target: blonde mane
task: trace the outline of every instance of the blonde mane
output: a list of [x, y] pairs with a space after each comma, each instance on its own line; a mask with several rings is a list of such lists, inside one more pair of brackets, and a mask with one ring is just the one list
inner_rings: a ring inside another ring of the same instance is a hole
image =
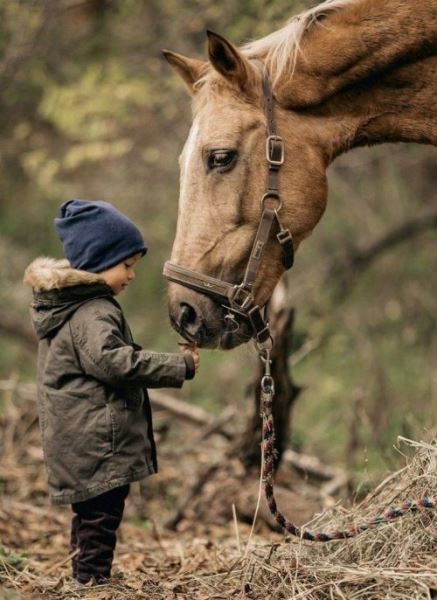
[[250, 58], [258, 58], [264, 60], [274, 86], [286, 72], [288, 76], [292, 75], [300, 49], [300, 42], [305, 32], [329, 13], [342, 8], [347, 5], [357, 3], [357, 0], [326, 0], [320, 4], [291, 18], [285, 26], [263, 38], [246, 44], [239, 49]]

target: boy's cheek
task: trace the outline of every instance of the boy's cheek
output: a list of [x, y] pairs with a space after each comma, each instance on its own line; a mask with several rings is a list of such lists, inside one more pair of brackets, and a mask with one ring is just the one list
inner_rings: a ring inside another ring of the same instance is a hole
[[116, 295], [120, 292], [122, 288], [118, 285], [115, 283], [112, 282], [108, 284], [111, 288], [114, 295]]

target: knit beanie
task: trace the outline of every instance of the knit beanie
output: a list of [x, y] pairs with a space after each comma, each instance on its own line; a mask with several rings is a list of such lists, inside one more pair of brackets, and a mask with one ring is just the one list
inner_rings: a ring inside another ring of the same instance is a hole
[[57, 233], [63, 245], [64, 253], [73, 268], [79, 269], [95, 273], [103, 271], [138, 253], [144, 255], [147, 251], [147, 247], [139, 230], [132, 221], [125, 216], [109, 203], [102, 201], [93, 201], [74, 199], [63, 203], [54, 222]]

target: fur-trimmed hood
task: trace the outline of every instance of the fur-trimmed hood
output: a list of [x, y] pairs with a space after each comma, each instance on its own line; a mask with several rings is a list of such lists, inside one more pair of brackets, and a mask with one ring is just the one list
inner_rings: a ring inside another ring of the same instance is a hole
[[59, 329], [83, 303], [95, 298], [108, 297], [114, 302], [112, 290], [100, 275], [72, 268], [69, 262], [64, 259], [60, 260], [47, 257], [39, 257], [30, 264], [25, 271], [24, 278], [24, 283], [33, 287], [33, 301], [30, 308], [31, 317], [37, 336], [41, 339], [55, 334]]
[[39, 257], [32, 262], [26, 269], [24, 275], [24, 283], [31, 286], [35, 291], [45, 291], [64, 288], [84, 284], [105, 283], [103, 278], [98, 274], [92, 273], [78, 269], [74, 269], [66, 259], [56, 259], [48, 257]]

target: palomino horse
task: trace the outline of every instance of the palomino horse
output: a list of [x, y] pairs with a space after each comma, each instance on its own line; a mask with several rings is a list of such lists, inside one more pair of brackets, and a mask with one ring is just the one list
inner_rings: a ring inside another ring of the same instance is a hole
[[[437, 127], [433, 110], [437, 93], [437, 2], [432, 0], [327, 0], [313, 9], [295, 17], [283, 28], [262, 39], [238, 49], [219, 35], [208, 32], [209, 61], [201, 61], [164, 51], [167, 60], [183, 79], [193, 97], [194, 111], [193, 123], [180, 159], [181, 174], [178, 225], [171, 258], [172, 264], [236, 285], [242, 281], [262, 212], [261, 199], [266, 188], [266, 132], [265, 91], [262, 85], [263, 71], [267, 72], [272, 86], [277, 133], [284, 139], [285, 159], [279, 175], [281, 225], [291, 232], [295, 251], [316, 225], [324, 212], [327, 196], [326, 169], [337, 156], [355, 147], [386, 142], [437, 143]], [[172, 324], [185, 337], [203, 347], [231, 348], [249, 339], [252, 333], [248, 321], [237, 313], [238, 329], [226, 327], [228, 310], [208, 295], [173, 282], [169, 287], [169, 311]], [[265, 305], [284, 270], [280, 247], [272, 227], [252, 290], [257, 306]]]

